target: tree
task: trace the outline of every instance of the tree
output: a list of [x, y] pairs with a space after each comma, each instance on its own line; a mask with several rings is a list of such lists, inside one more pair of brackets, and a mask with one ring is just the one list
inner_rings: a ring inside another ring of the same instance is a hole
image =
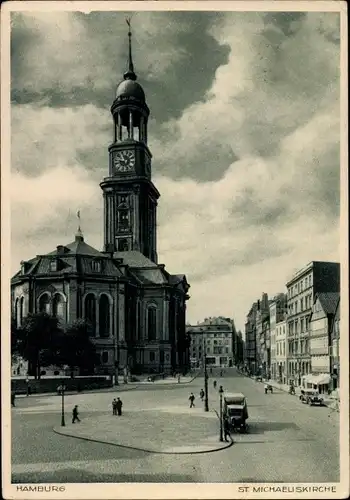
[[28, 360], [29, 364], [34, 370], [35, 379], [40, 377], [41, 366], [55, 363], [57, 347], [57, 341], [61, 333], [61, 330], [58, 318], [51, 316], [43, 311], [39, 313], [29, 313], [25, 319], [21, 328], [16, 333], [17, 339], [16, 343], [18, 352], [24, 359]]
[[72, 372], [77, 367], [80, 373], [92, 373], [97, 363], [96, 356], [96, 350], [95, 345], [91, 342], [90, 337], [92, 329], [89, 322], [81, 319], [78, 319], [70, 325], [68, 325], [64, 332], [62, 332], [58, 340], [56, 364], [69, 366]]

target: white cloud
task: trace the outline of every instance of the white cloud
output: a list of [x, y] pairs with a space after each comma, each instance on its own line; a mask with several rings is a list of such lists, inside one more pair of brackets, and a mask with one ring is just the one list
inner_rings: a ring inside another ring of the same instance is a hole
[[[286, 35], [276, 25], [266, 26], [260, 13], [249, 16], [230, 14], [211, 31], [219, 42], [229, 44], [231, 50], [227, 64], [218, 68], [211, 88], [202, 99], [186, 108], [179, 119], [173, 119], [162, 126], [159, 137], [151, 137], [150, 145], [154, 158], [155, 183], [161, 194], [158, 213], [158, 255], [169, 272], [186, 273], [191, 285], [191, 299], [188, 304], [188, 320], [197, 321], [209, 315], [234, 316], [238, 327], [243, 328], [244, 320], [252, 302], [264, 292], [272, 294], [282, 291], [291, 271], [313, 260], [339, 260], [338, 249], [339, 234], [335, 201], [339, 192], [326, 193], [329, 185], [337, 190], [339, 135], [338, 47], [325, 39], [324, 35], [336, 37], [335, 17], [310, 15], [295, 23], [296, 35]], [[95, 166], [107, 173], [107, 150], [112, 131], [112, 120], [108, 112], [90, 105], [77, 108], [36, 108], [28, 105], [14, 107], [12, 159], [15, 172], [12, 179], [13, 227], [13, 259], [16, 267], [19, 260], [52, 250], [56, 245], [72, 239], [76, 221], [67, 212], [81, 209], [86, 221], [85, 239], [93, 245], [101, 248], [102, 216], [102, 195], [93, 173], [81, 157], [82, 153], [89, 152], [91, 162], [103, 150], [106, 162]], [[80, 61], [77, 75], [64, 74], [64, 84], [69, 91], [76, 77], [85, 78], [84, 62], [79, 60], [82, 47], [76, 39], [87, 35], [79, 21], [66, 18], [63, 35], [64, 53], [55, 60], [54, 50], [60, 43], [60, 33], [49, 23], [40, 19], [40, 34], [50, 37], [43, 62], [53, 56], [58, 72], [72, 72], [72, 65]], [[165, 39], [163, 45], [155, 44], [153, 52], [142, 63], [152, 76], [159, 71], [168, 72], [172, 57], [186, 57], [186, 52], [170, 43], [178, 26], [152, 25], [152, 16], [145, 13], [145, 23], [137, 39], [151, 44], [150, 32]], [[108, 77], [95, 52], [89, 55], [96, 63], [103, 79]], [[210, 169], [212, 181], [201, 182], [203, 168]], [[33, 229], [45, 228], [39, 239], [33, 240]], [[36, 53], [29, 52], [30, 61], [39, 64]], [[37, 174], [36, 178], [25, 177], [27, 165], [31, 175]]]

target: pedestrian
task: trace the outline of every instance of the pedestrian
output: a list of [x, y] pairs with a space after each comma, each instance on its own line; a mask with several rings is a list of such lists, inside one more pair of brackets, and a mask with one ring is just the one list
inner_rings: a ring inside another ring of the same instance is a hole
[[214, 380], [213, 384], [214, 390], [216, 388], [217, 384], [216, 380]]
[[120, 416], [122, 415], [122, 408], [123, 404], [119, 397], [118, 396], [116, 403], [117, 415]]
[[203, 402], [203, 400], [205, 394], [203, 389], [201, 389], [200, 393], [200, 397]]
[[15, 399], [16, 395], [15, 392], [11, 392], [11, 406], [14, 407], [15, 407]]
[[112, 402], [113, 415], [117, 415], [117, 400], [114, 398]]
[[195, 399], [195, 397], [193, 393], [191, 393], [189, 397], [190, 404], [190, 408], [195, 407], [194, 401]]
[[223, 371], [221, 369], [220, 373], [220, 377], [224, 376], [223, 375]]
[[225, 441], [230, 441], [231, 439], [230, 428], [229, 423], [227, 418], [224, 418], [223, 422], [224, 436]]
[[78, 405], [75, 405], [74, 409], [73, 407], [72, 416], [72, 423], [74, 424], [76, 420], [79, 422], [80, 422], [80, 420], [78, 416], [79, 412], [78, 414]]

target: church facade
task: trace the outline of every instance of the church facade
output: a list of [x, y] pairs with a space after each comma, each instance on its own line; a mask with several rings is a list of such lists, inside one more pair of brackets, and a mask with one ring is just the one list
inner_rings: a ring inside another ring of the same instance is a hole
[[59, 318], [62, 326], [72, 323], [79, 318], [88, 320], [91, 326], [92, 340], [95, 344], [100, 364], [96, 372], [114, 375], [117, 370], [127, 370], [133, 373], [169, 373], [189, 365], [188, 347], [186, 341], [186, 302], [189, 298], [189, 285], [184, 274], [170, 274], [163, 264], [158, 264], [156, 222], [159, 193], [152, 181], [152, 155], [147, 144], [147, 132], [149, 111], [143, 90], [134, 71], [131, 50], [131, 34], [129, 30], [129, 64], [123, 80], [117, 87], [116, 96], [111, 108], [114, 140], [109, 147], [109, 159], [108, 174], [100, 184], [104, 201], [104, 218], [103, 222], [104, 246], [101, 252], [87, 244], [79, 227], [74, 242], [58, 245], [55, 250], [21, 263], [21, 270], [11, 279], [11, 293], [12, 315], [19, 327], [27, 314], [44, 311]]

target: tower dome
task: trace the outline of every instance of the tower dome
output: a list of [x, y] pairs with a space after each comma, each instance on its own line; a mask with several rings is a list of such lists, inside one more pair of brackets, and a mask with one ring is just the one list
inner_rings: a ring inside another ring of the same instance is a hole
[[140, 84], [134, 80], [129, 78], [125, 78], [126, 73], [124, 76], [125, 79], [118, 85], [116, 92], [116, 99], [123, 98], [134, 98], [140, 101], [145, 102], [145, 94]]
[[136, 99], [144, 103], [145, 103], [145, 94], [140, 84], [136, 82], [137, 76], [134, 71], [134, 67], [132, 58], [131, 41], [131, 36], [130, 19], [127, 19], [127, 23], [129, 27], [128, 38], [129, 36], [129, 51], [128, 70], [124, 74], [124, 79], [118, 86], [116, 92], [116, 100], [124, 98], [131, 99]]

